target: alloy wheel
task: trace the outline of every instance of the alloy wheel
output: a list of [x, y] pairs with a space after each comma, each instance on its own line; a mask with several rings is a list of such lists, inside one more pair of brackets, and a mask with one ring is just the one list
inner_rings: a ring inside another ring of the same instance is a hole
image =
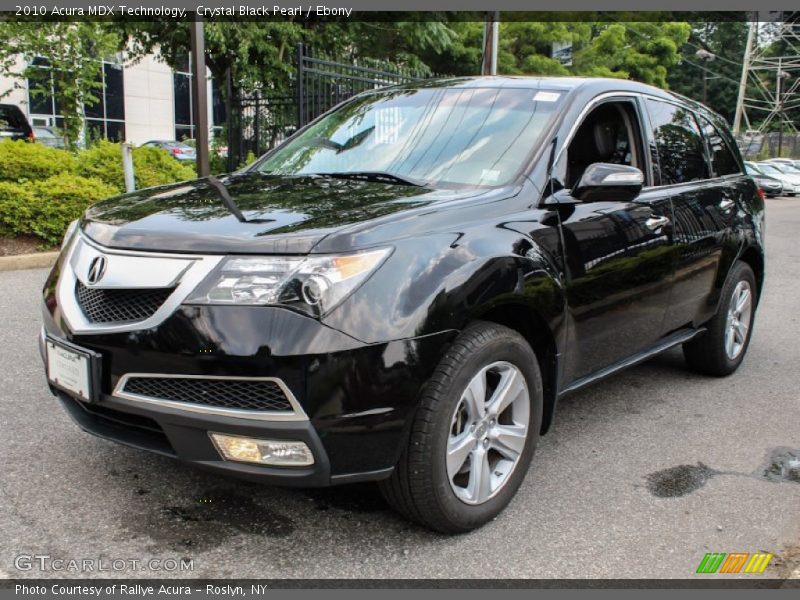
[[742, 352], [745, 346], [752, 316], [752, 293], [750, 285], [747, 281], [741, 280], [737, 285], [733, 292], [728, 310], [725, 332], [725, 350], [729, 360], [735, 360]]
[[496, 495], [508, 481], [524, 450], [528, 434], [530, 407], [530, 395], [525, 377], [515, 365], [505, 361], [498, 361], [484, 367], [474, 376], [462, 394], [453, 415], [447, 444], [446, 461], [448, 478], [453, 491], [460, 500], [468, 504], [483, 504]]

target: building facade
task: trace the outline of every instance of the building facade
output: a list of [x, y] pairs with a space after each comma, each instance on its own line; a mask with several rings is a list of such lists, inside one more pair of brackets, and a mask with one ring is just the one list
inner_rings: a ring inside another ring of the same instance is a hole
[[[192, 76], [187, 56], [184, 66], [175, 71], [155, 55], [149, 55], [134, 63], [126, 63], [121, 57], [103, 61], [102, 88], [94, 94], [100, 99], [95, 105], [85, 107], [85, 139], [105, 138], [114, 141], [125, 141], [138, 145], [151, 140], [181, 140], [195, 137], [193, 119], [191, 85]], [[0, 102], [18, 104], [34, 127], [58, 128], [63, 124], [56, 96], [47, 90], [47, 61], [34, 58], [30, 64], [42, 70], [42, 75], [34, 80], [23, 80], [0, 76]], [[218, 133], [225, 121], [225, 111], [218, 85], [208, 76], [209, 121]], [[18, 57], [16, 71], [21, 72], [26, 66], [24, 57]]]

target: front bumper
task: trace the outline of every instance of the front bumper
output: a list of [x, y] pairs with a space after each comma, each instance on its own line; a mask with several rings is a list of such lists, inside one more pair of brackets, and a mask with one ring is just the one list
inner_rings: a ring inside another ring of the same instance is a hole
[[[288, 486], [319, 487], [347, 480], [379, 479], [391, 474], [391, 467], [376, 472], [352, 474], [348, 477], [331, 477], [329, 460], [319, 437], [310, 422], [288, 422], [256, 423], [241, 419], [197, 415], [189, 412], [163, 410], [153, 407], [144, 408], [110, 396], [103, 396], [98, 403], [86, 403], [72, 397], [61, 391], [52, 389], [64, 408], [81, 429], [96, 436], [132, 447], [179, 459], [205, 469], [257, 481]], [[216, 432], [249, 437], [303, 441], [311, 450], [314, 456], [314, 464], [308, 467], [273, 467], [222, 460], [207, 432]]]
[[[59, 305], [58, 284], [63, 256], [53, 269], [44, 291], [42, 346], [45, 335], [93, 351], [100, 357], [99, 392], [95, 402], [83, 402], [51, 387], [69, 414], [85, 431], [126, 445], [174, 457], [207, 469], [278, 485], [321, 486], [354, 481], [382, 479], [390, 475], [405, 443], [419, 393], [456, 332], [448, 331], [421, 337], [368, 345], [329, 327], [319, 321], [284, 308], [243, 306], [179, 306], [160, 323], [148, 328], [98, 332], [72, 330]], [[281, 382], [300, 407], [301, 420], [270, 420], [242, 414], [213, 414], [167, 403], [145, 402], [119, 394], [119, 382], [130, 373], [225, 378], [272, 378]], [[210, 432], [266, 439], [303, 441], [311, 450], [315, 463], [309, 467], [271, 467], [223, 460], [209, 437]]]

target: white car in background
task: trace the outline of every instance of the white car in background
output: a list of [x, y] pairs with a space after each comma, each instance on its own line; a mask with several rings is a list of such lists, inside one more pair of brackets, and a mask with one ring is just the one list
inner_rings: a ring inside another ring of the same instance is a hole
[[783, 194], [787, 196], [793, 196], [800, 192], [800, 171], [794, 173], [788, 172], [790, 169], [794, 170], [794, 168], [789, 166], [766, 162], [759, 162], [757, 163], [746, 163], [760, 173], [780, 180], [783, 184]]
[[798, 160], [787, 158], [771, 158], [765, 160], [763, 162], [787, 165], [795, 168], [796, 169], [800, 169], [800, 160]]

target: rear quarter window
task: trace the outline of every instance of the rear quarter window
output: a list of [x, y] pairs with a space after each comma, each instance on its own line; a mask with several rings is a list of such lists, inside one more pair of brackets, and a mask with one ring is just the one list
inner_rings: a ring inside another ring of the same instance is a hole
[[727, 144], [719, 130], [707, 119], [700, 114], [698, 118], [702, 128], [709, 150], [712, 162], [712, 168], [714, 175], [718, 177], [728, 175], [741, 173], [741, 168], [729, 145]]

